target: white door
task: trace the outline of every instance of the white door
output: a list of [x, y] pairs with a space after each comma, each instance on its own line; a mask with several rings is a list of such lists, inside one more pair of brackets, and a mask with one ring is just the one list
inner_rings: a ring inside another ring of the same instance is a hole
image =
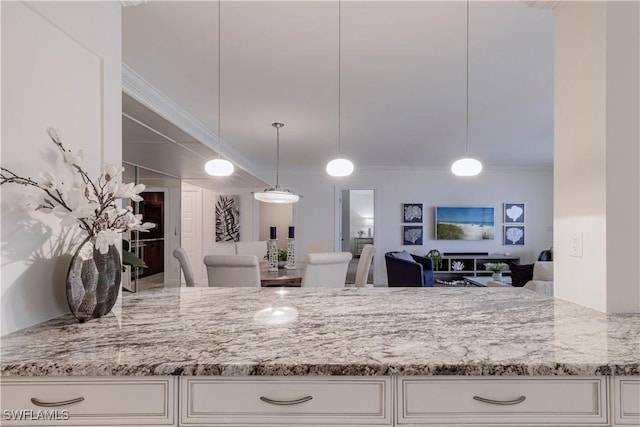
[[[187, 254], [191, 263], [196, 286], [207, 282], [202, 280], [202, 220], [201, 216], [202, 208], [202, 190], [198, 187], [183, 183], [182, 188], [182, 198], [181, 245]], [[181, 276], [181, 284], [185, 283], [183, 274]]]

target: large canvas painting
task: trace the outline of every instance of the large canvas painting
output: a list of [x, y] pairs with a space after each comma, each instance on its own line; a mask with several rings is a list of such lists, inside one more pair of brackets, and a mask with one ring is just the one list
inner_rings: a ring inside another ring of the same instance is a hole
[[436, 229], [436, 234], [435, 238], [438, 240], [490, 240], [494, 239], [495, 231], [495, 222], [494, 218], [495, 214], [493, 207], [435, 207]]
[[219, 195], [217, 198], [215, 208], [215, 242], [235, 242], [239, 241], [240, 233], [239, 210], [239, 195]]

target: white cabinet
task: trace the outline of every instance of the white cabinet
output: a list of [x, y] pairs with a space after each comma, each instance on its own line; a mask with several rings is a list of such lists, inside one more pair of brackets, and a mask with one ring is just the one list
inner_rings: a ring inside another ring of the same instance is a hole
[[640, 377], [631, 377], [619, 376], [613, 378], [613, 404], [612, 408], [614, 424], [616, 426], [640, 426]]
[[359, 377], [182, 377], [180, 384], [180, 424], [210, 426], [258, 425], [281, 426], [285, 425], [304, 426], [348, 425], [357, 426], [391, 425], [391, 377]]
[[0, 384], [2, 416], [1, 425], [6, 426], [25, 426], [29, 425], [48, 426], [62, 425], [67, 426], [90, 426], [153, 425], [157, 426], [176, 425], [176, 379], [172, 377], [3, 377]]
[[574, 426], [608, 425], [607, 377], [601, 377], [491, 377], [464, 377], [442, 376], [422, 377], [399, 377], [397, 381], [396, 420], [398, 425], [485, 426], [525, 426], [551, 425]]

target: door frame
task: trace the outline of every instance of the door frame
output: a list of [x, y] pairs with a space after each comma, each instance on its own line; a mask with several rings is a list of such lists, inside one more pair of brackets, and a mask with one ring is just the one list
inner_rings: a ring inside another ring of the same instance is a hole
[[[334, 251], [341, 251], [342, 213], [342, 203], [341, 194], [343, 190], [368, 190], [373, 191], [374, 201], [374, 223], [373, 228], [374, 246], [379, 247], [377, 243], [379, 236], [379, 226], [380, 220], [379, 216], [380, 210], [379, 200], [380, 200], [378, 187], [372, 186], [368, 188], [361, 186], [341, 186], [335, 185], [334, 190]], [[376, 267], [379, 262], [380, 256], [375, 257], [372, 265], [373, 271], [373, 283], [376, 284], [377, 272], [378, 268]]]

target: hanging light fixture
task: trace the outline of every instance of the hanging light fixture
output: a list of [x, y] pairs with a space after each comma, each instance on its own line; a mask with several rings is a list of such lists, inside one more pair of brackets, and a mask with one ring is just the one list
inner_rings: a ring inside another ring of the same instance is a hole
[[[341, 1], [339, 0], [338, 3], [338, 49], [338, 155], [341, 156]], [[326, 166], [326, 171], [330, 176], [341, 177], [350, 175], [354, 170], [354, 165], [350, 160], [339, 157], [329, 162]]]
[[254, 198], [259, 201], [269, 203], [297, 203], [301, 196], [292, 193], [287, 189], [279, 188], [279, 131], [285, 124], [275, 122], [271, 125], [276, 128], [277, 137], [276, 176], [276, 187], [267, 189], [261, 192], [254, 193]]
[[469, 127], [469, 0], [467, 0], [466, 8], [466, 109], [465, 152], [465, 158], [457, 160], [452, 164], [451, 169], [452, 173], [458, 176], [474, 176], [479, 174], [482, 170], [482, 163], [478, 160], [473, 158], [467, 157], [468, 153]]
[[[205, 165], [205, 170], [207, 174], [214, 176], [228, 176], [234, 173], [234, 166], [230, 161], [221, 158], [220, 154], [218, 154], [218, 158], [207, 161]], [[221, 13], [221, 0], [219, 0], [218, 3], [218, 83], [218, 131], [217, 133], [219, 141], [222, 141], [221, 136], [221, 96], [220, 92], [221, 86]]]

